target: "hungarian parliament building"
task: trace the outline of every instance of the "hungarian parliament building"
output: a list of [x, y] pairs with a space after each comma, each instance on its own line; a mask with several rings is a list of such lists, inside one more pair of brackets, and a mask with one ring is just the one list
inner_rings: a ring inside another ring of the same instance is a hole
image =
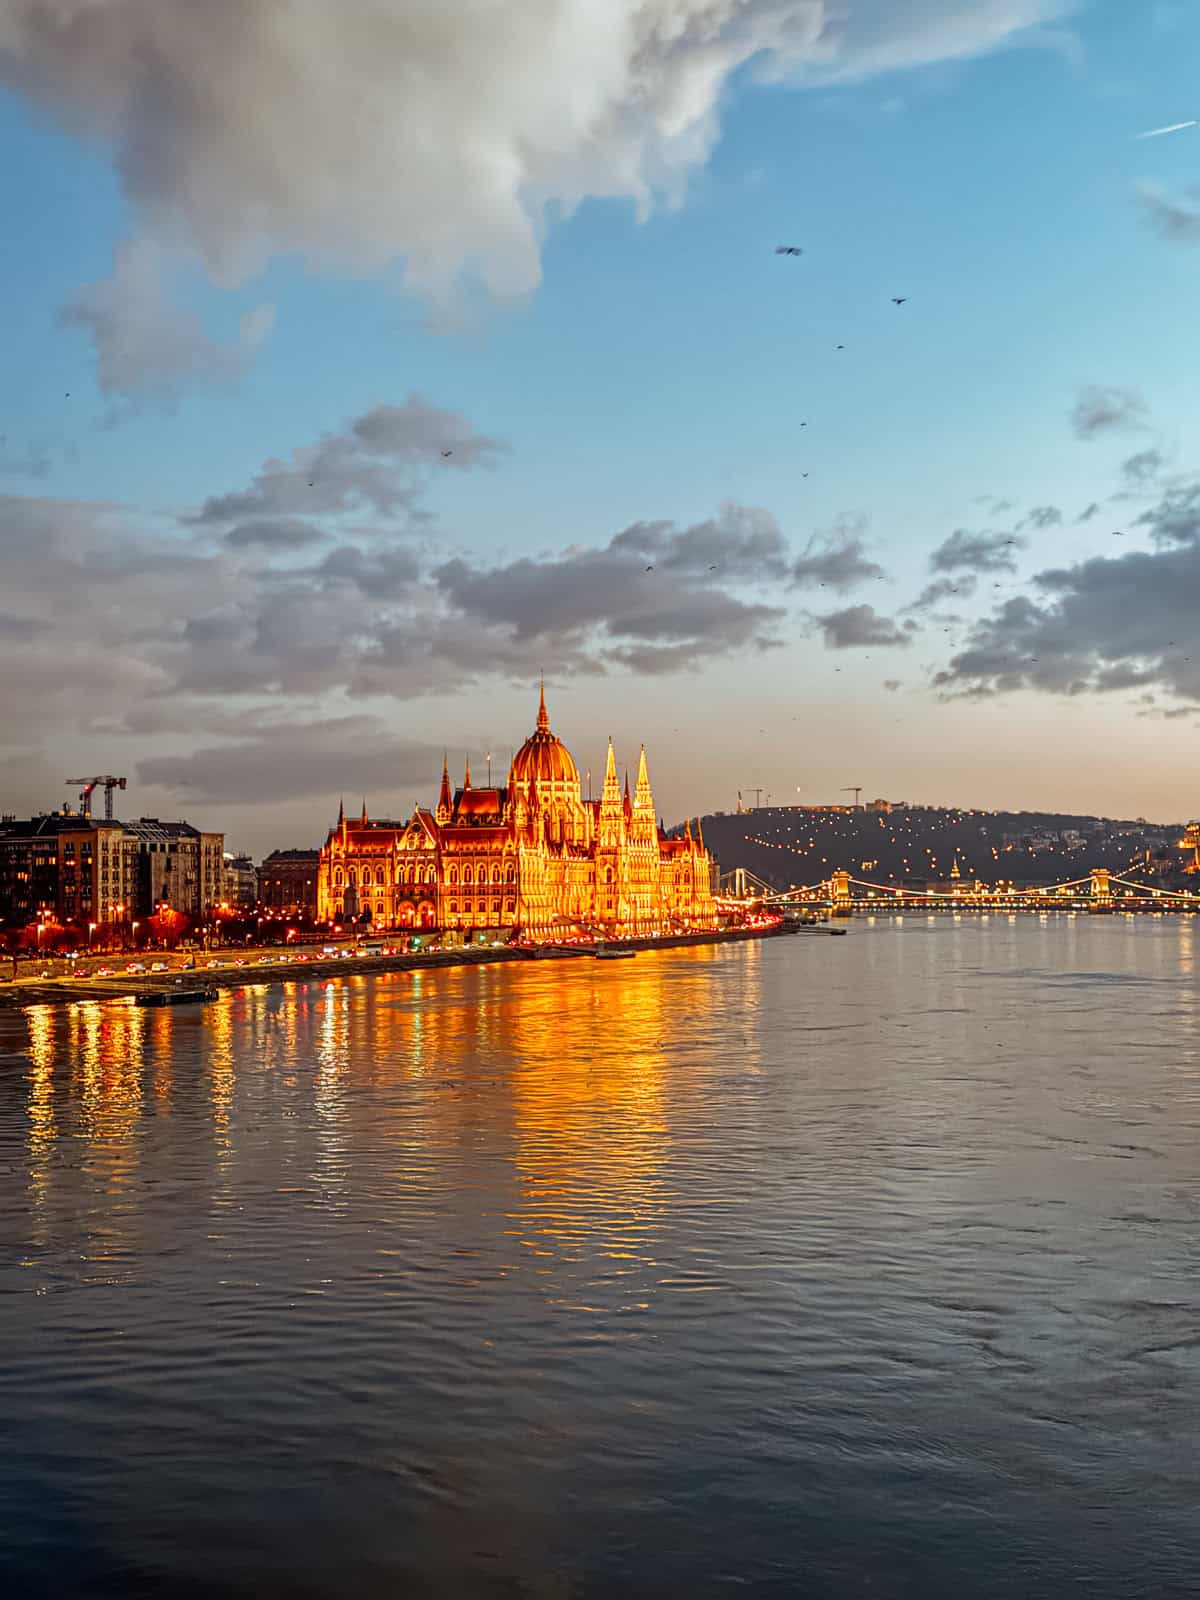
[[715, 927], [712, 863], [699, 828], [668, 837], [658, 821], [643, 748], [633, 791], [620, 783], [611, 739], [600, 799], [584, 799], [578, 769], [569, 751], [551, 731], [543, 691], [535, 730], [514, 757], [504, 787], [473, 787], [468, 760], [463, 785], [453, 792], [445, 762], [436, 809], [417, 806], [408, 822], [371, 820], [365, 806], [358, 820], [347, 819], [343, 807], [319, 854], [318, 919], [369, 924], [372, 929], [498, 930], [542, 937], [584, 932], [629, 936]]

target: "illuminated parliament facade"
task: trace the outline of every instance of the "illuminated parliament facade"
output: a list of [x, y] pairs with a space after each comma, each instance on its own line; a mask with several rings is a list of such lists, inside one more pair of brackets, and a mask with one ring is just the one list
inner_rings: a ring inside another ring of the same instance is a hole
[[658, 822], [643, 747], [632, 796], [627, 777], [622, 791], [610, 739], [601, 798], [584, 799], [579, 772], [569, 751], [550, 730], [543, 692], [535, 730], [514, 757], [504, 787], [473, 787], [468, 759], [463, 786], [452, 793], [446, 762], [436, 809], [417, 806], [408, 822], [370, 820], [365, 805], [358, 820], [347, 819], [343, 808], [319, 855], [318, 918], [323, 922], [356, 919], [377, 929], [513, 930], [536, 937], [587, 931], [628, 935], [713, 927], [716, 919], [711, 886], [711, 861], [699, 830], [669, 838]]

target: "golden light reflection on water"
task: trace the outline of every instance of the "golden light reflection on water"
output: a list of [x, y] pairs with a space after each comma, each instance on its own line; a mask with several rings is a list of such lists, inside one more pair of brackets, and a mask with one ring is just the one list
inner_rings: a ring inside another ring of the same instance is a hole
[[26, 1014], [29, 1034], [29, 1053], [31, 1065], [27, 1111], [28, 1118], [29, 1186], [36, 1215], [46, 1197], [48, 1182], [48, 1168], [58, 1141], [58, 1127], [55, 1111], [55, 1023], [57, 1009], [49, 1006], [30, 1007]]

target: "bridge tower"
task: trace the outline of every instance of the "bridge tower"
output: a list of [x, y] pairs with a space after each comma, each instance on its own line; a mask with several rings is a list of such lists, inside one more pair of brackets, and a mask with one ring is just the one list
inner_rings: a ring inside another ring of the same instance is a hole
[[850, 889], [850, 873], [842, 868], [832, 873], [830, 881], [831, 898], [835, 904], [848, 904], [851, 898]]
[[1097, 868], [1092, 870], [1091, 877], [1091, 890], [1093, 901], [1104, 904], [1111, 904], [1112, 896], [1110, 885], [1110, 869]]

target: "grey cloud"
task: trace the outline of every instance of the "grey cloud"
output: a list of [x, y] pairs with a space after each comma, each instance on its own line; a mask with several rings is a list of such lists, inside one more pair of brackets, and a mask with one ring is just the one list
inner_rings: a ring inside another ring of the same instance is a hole
[[178, 794], [184, 804], [227, 805], [234, 796], [240, 804], [271, 804], [282, 800], [327, 795], [338, 774], [349, 774], [357, 787], [390, 793], [403, 784], [429, 788], [441, 766], [441, 749], [420, 742], [398, 739], [380, 719], [368, 716], [343, 717], [247, 729], [245, 738], [196, 750], [190, 754], [153, 757], [137, 762], [138, 782]]
[[803, 552], [790, 566], [791, 582], [797, 586], [824, 584], [838, 592], [845, 592], [868, 580], [884, 578], [884, 569], [866, 555], [861, 520], [850, 518], [828, 533], [811, 539]]
[[241, 339], [233, 345], [212, 340], [195, 314], [169, 301], [164, 284], [167, 268], [154, 242], [144, 238], [127, 243], [119, 250], [111, 278], [82, 288], [59, 310], [59, 325], [85, 330], [95, 348], [97, 381], [102, 392], [109, 396], [168, 399], [186, 382], [222, 383], [237, 377], [269, 331], [274, 314], [270, 307], [260, 307], [243, 319]]
[[401, 547], [380, 549], [367, 553], [355, 546], [341, 545], [329, 552], [314, 571], [315, 576], [353, 584], [363, 595], [380, 600], [391, 599], [407, 593], [418, 580], [421, 573], [420, 563], [412, 551]]
[[902, 680], [894, 679], [884, 679], [883, 684], [884, 689], [889, 692], [897, 692], [902, 686]]
[[1063, 521], [1063, 513], [1055, 506], [1039, 506], [1031, 509], [1018, 526], [1021, 528], [1032, 527], [1040, 531], [1053, 527], [1061, 525]]
[[1108, 431], [1145, 426], [1146, 404], [1135, 391], [1119, 387], [1090, 386], [1081, 391], [1070, 417], [1073, 430], [1079, 438], [1088, 439]]
[[1088, 522], [1100, 513], [1101, 507], [1098, 502], [1091, 502], [1080, 515], [1076, 520], [1077, 524], [1084, 524]]
[[1160, 544], [1200, 544], [1200, 477], [1173, 486], [1165, 492], [1157, 505], [1147, 510], [1137, 518], [1137, 525], [1148, 527], [1151, 539]]
[[[402, 406], [379, 406], [352, 421], [342, 432], [325, 435], [313, 445], [294, 450], [288, 460], [268, 460], [248, 489], [208, 498], [194, 520], [202, 526], [249, 518], [335, 515], [369, 508], [385, 515], [413, 509], [421, 482], [419, 470], [430, 465], [464, 467], [494, 459], [501, 444], [475, 432], [462, 415], [432, 406], [415, 394]], [[441, 456], [443, 448], [453, 451], [449, 458]]]
[[1026, 541], [1018, 536], [1001, 533], [976, 533], [960, 528], [942, 543], [930, 556], [930, 568], [936, 572], [996, 572], [1016, 570], [1015, 551], [1025, 547]]
[[449, 606], [479, 626], [503, 629], [514, 644], [556, 640], [563, 647], [581, 648], [595, 634], [606, 659], [627, 640], [687, 646], [695, 659], [761, 641], [762, 632], [784, 617], [781, 607], [739, 599], [729, 592], [729, 584], [769, 580], [785, 569], [785, 546], [771, 518], [728, 504], [718, 518], [680, 530], [670, 523], [637, 523], [617, 534], [605, 547], [576, 547], [555, 558], [522, 558], [501, 567], [484, 567], [456, 557], [433, 570], [433, 580]]
[[966, 645], [934, 679], [946, 693], [997, 694], [1028, 687], [1058, 694], [1078, 694], [1152, 685], [1189, 700], [1200, 700], [1200, 545], [1190, 543], [1149, 553], [1133, 552], [1114, 558], [1096, 557], [1069, 567], [1041, 572], [1034, 581], [1035, 595], [1012, 598], [973, 628]]
[[1134, 485], [1145, 485], [1156, 477], [1164, 464], [1164, 459], [1158, 450], [1152, 448], [1137, 453], [1126, 460], [1123, 464], [1123, 473], [1127, 481]]
[[1169, 242], [1184, 246], [1200, 244], [1200, 189], [1191, 189], [1184, 197], [1174, 196], [1162, 183], [1146, 180], [1136, 186], [1136, 196], [1151, 225], [1158, 234]]
[[928, 584], [915, 601], [902, 609], [907, 612], [928, 610], [951, 598], [964, 599], [971, 597], [975, 592], [978, 580], [971, 572], [965, 572], [953, 578], [938, 579]]
[[864, 646], [885, 647], [906, 646], [911, 643], [913, 625], [900, 627], [890, 618], [877, 614], [871, 605], [861, 604], [813, 618], [823, 631], [826, 648], [838, 650]]
[[320, 541], [323, 536], [320, 528], [299, 519], [283, 517], [260, 517], [237, 523], [224, 536], [224, 543], [235, 549], [258, 547], [268, 550], [296, 550]]
[[257, 270], [274, 251], [295, 252], [321, 267], [345, 263], [367, 270], [403, 269], [409, 285], [440, 289], [470, 266], [493, 294], [523, 293], [539, 281], [541, 240], [549, 217], [569, 213], [588, 198], [627, 199], [644, 215], [659, 200], [676, 200], [720, 136], [720, 113], [733, 81], [745, 68], [802, 85], [838, 82], [980, 54], [1023, 37], [1044, 43], [1038, 27], [1070, 12], [1072, 0], [943, 0], [844, 0], [835, 10], [817, 0], [616, 0], [596, 11], [565, 0], [518, 0], [499, 8], [458, 0], [416, 9], [406, 0], [381, 0], [344, 15], [321, 7], [279, 8], [275, 0], [171, 0], [10, 0], [0, 21], [0, 81], [55, 113], [71, 129], [110, 149], [133, 218], [196, 250], [216, 280], [228, 284]]

